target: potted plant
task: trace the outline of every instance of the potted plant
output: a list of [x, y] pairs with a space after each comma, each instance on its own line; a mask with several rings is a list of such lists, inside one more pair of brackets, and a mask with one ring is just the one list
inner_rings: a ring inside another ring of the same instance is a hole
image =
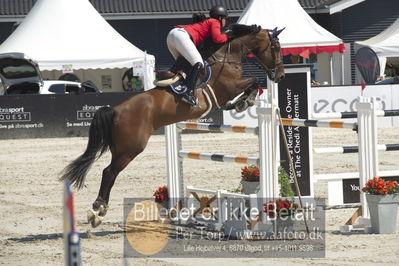
[[293, 200], [278, 198], [278, 199], [264, 203], [264, 211], [268, 217], [269, 217], [274, 221], [276, 228], [275, 233], [282, 232], [292, 232], [295, 220], [295, 213], [299, 210], [299, 206]]
[[[240, 186], [232, 192], [248, 194], [255, 194], [259, 192], [260, 186], [260, 175], [259, 168], [255, 165], [248, 165], [250, 166], [245, 166], [241, 168], [241, 177]], [[291, 198], [295, 196], [287, 173], [284, 168], [280, 166], [278, 170], [278, 176], [280, 188], [280, 195], [283, 197], [287, 197]]]
[[374, 177], [372, 180], [371, 178], [361, 190], [366, 193], [366, 198], [368, 206], [370, 213], [370, 219], [372, 228], [374, 233], [383, 234], [391, 234], [395, 233], [396, 229], [397, 210], [397, 206], [399, 202], [399, 187], [398, 182], [385, 180], [379, 177]]
[[256, 194], [259, 190], [260, 186], [259, 185], [259, 168], [255, 165], [249, 165], [241, 168], [241, 181], [242, 189], [243, 193], [248, 195], [251, 194]]
[[156, 191], [155, 191], [153, 195], [155, 198], [155, 202], [159, 203], [160, 204], [164, 207], [168, 207], [168, 203], [169, 199], [168, 190], [167, 186], [160, 186], [162, 187], [158, 187]]

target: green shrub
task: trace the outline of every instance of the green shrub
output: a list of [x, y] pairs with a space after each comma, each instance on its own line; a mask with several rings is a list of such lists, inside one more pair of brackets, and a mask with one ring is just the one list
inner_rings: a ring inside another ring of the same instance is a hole
[[278, 170], [279, 174], [277, 175], [279, 176], [280, 192], [281, 197], [290, 197], [290, 198], [294, 197], [295, 194], [292, 188], [292, 186], [290, 182], [289, 176], [288, 174], [283, 167], [280, 166]]

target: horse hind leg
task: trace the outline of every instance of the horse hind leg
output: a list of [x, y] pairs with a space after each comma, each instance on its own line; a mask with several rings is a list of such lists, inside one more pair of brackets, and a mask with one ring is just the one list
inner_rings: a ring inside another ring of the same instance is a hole
[[111, 170], [112, 165], [110, 165], [103, 170], [102, 179], [100, 190], [100, 192], [97, 198], [93, 204], [91, 209], [87, 211], [87, 219], [89, 223], [91, 223], [92, 227], [94, 228], [98, 226], [102, 223], [103, 217], [105, 216], [108, 209], [108, 202], [101, 191], [103, 191], [110, 187], [111, 183], [113, 184], [116, 178], [117, 174], [113, 173]]
[[[128, 114], [123, 104], [119, 107], [115, 107], [115, 111], [114, 126], [112, 132], [112, 142], [110, 148], [112, 155], [112, 159], [110, 165], [103, 170], [101, 184], [97, 199], [93, 202], [92, 209], [88, 213], [88, 219], [94, 228], [98, 226], [107, 212], [110, 195], [111, 190], [119, 173], [139, 154], [144, 150], [153, 131], [152, 126], [152, 98], [144, 96], [140, 98], [135, 97], [131, 99], [141, 99], [137, 108], [131, 108]], [[126, 102], [125, 105], [133, 103]]]
[[111, 190], [119, 173], [138, 155], [145, 149], [152, 132], [151, 130], [141, 131], [140, 134], [131, 135], [131, 130], [124, 131], [116, 131], [115, 135], [119, 136], [114, 143], [113, 148], [111, 148], [112, 158], [110, 165], [103, 170], [101, 184], [98, 196], [92, 206], [92, 210], [89, 210], [87, 214], [88, 221], [92, 224], [92, 227], [96, 227], [101, 224], [102, 221], [107, 212], [110, 195]]
[[91, 209], [87, 211], [87, 217], [88, 221], [92, 226], [94, 228], [98, 226], [102, 223], [103, 219], [107, 212], [108, 208], [108, 204], [111, 190], [118, 175], [135, 157], [129, 156], [123, 156], [112, 160], [111, 164], [103, 170], [102, 179], [99, 193], [97, 198], [94, 202]]

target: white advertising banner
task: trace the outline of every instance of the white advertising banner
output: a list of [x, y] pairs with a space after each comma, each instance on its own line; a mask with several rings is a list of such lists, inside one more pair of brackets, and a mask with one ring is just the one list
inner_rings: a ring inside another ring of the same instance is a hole
[[246, 111], [238, 113], [234, 110], [227, 111], [223, 111], [223, 118], [224, 124], [229, 125], [237, 125], [254, 126], [258, 126], [258, 119], [256, 111], [256, 106], [252, 106], [252, 107], [247, 109]]
[[[361, 94], [361, 88], [359, 84], [358, 86], [344, 86], [312, 87], [312, 113], [319, 113], [346, 112], [356, 111], [356, 103], [357, 99]], [[362, 94], [367, 97], [375, 97], [379, 105], [376, 109], [387, 110], [393, 109], [392, 105], [394, 100], [392, 96], [392, 85], [367, 85]], [[388, 118], [378, 118], [378, 127], [392, 127], [392, 118], [386, 117]], [[356, 121], [356, 119], [346, 119], [347, 122]], [[396, 90], [399, 90], [399, 86], [397, 86]], [[398, 97], [395, 101], [399, 101]]]
[[143, 61], [136, 61], [134, 62], [133, 63], [133, 76], [144, 76], [145, 68], [145, 62]]
[[[311, 113], [320, 113], [343, 112], [356, 111], [356, 98], [361, 95], [361, 89], [360, 84], [356, 86], [342, 86], [312, 87], [311, 90]], [[398, 83], [393, 85], [367, 85], [363, 92], [364, 96], [371, 97], [375, 97], [380, 106], [376, 108], [384, 110], [399, 109], [399, 87]], [[257, 122], [256, 107], [252, 107], [244, 112], [240, 113], [233, 111], [224, 111], [223, 114], [224, 123], [230, 125], [234, 125], [257, 126]], [[399, 127], [399, 117], [382, 117], [378, 119], [378, 127]], [[347, 122], [356, 121], [356, 119], [346, 119]]]

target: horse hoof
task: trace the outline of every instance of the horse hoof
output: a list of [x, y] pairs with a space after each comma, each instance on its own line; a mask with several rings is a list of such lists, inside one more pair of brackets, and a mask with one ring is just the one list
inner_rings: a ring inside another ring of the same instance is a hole
[[88, 223], [92, 223], [95, 218], [96, 214], [93, 210], [88, 210], [87, 213], [87, 219]]
[[88, 210], [87, 213], [87, 217], [88, 223], [91, 223], [91, 226], [94, 228], [98, 226], [102, 223], [103, 217], [98, 214], [98, 211], [90, 210]]
[[238, 112], [242, 112], [246, 110], [249, 106], [247, 102], [245, 101], [244, 101], [237, 103], [235, 106], [235, 110]]
[[94, 228], [98, 226], [102, 223], [103, 217], [99, 216], [96, 215], [92, 221], [91, 222], [92, 227]]
[[247, 99], [247, 101], [246, 101], [249, 107], [250, 107], [255, 105], [255, 100], [251, 99]]
[[98, 210], [98, 215], [101, 216], [105, 216], [107, 212], [108, 208], [108, 207], [107, 205], [103, 206], [105, 205], [101, 205]]

